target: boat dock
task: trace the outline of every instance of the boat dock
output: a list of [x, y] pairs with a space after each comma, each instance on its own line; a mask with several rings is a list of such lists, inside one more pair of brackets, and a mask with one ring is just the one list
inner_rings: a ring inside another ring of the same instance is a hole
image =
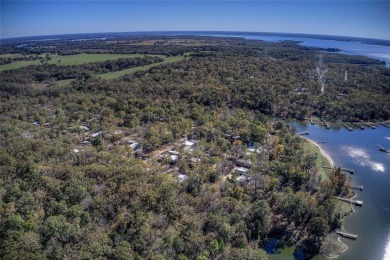
[[353, 129], [352, 128], [348, 126], [340, 120], [339, 123], [340, 123], [349, 131], [353, 131]]
[[336, 231], [336, 233], [346, 238], [352, 239], [355, 240], [358, 238], [358, 235], [353, 234], [345, 232], [340, 231]]
[[[352, 174], [354, 174], [354, 169], [344, 168], [340, 168], [340, 170], [344, 172], [348, 172]], [[319, 165], [318, 167], [324, 168], [326, 169], [330, 169], [339, 168], [337, 167], [323, 166]]]
[[375, 129], [375, 126], [369, 124], [361, 121], [360, 123], [363, 125], [364, 125], [371, 128], [371, 129]]
[[359, 124], [356, 122], [352, 122], [352, 124], [356, 126], [362, 130], [364, 130], [365, 129], [363, 125]]
[[358, 190], [363, 191], [363, 185], [359, 186], [357, 186], [351, 185], [350, 188], [353, 189], [354, 189]]
[[348, 172], [352, 174], [354, 174], [354, 169], [344, 168], [340, 168], [340, 170], [344, 172]]
[[390, 126], [382, 122], [378, 121], [376, 122], [388, 128], [390, 128]]
[[330, 124], [327, 122], [326, 121], [324, 118], [321, 118], [322, 122], [323, 120], [324, 126], [328, 129], [330, 129]]
[[335, 197], [338, 199], [342, 201], [348, 202], [349, 203], [354, 204], [358, 206], [362, 206], [363, 205], [363, 201], [350, 199], [339, 197]]

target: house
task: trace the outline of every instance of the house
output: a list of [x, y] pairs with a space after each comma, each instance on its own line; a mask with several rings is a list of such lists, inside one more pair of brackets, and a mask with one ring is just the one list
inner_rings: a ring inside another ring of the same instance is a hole
[[35, 126], [39, 126], [41, 124], [37, 121], [34, 121], [32, 124]]
[[174, 164], [178, 161], [180, 153], [177, 151], [168, 151], [168, 152], [170, 156], [171, 162], [169, 163]]
[[88, 131], [91, 130], [87, 127], [83, 125], [82, 126], [81, 124], [80, 129], [86, 130], [84, 131]]
[[189, 141], [187, 139], [184, 143], [185, 147], [186, 146], [192, 147], [195, 146], [197, 142], [193, 141]]
[[246, 154], [246, 155], [250, 155], [254, 153], [261, 153], [261, 149], [260, 148], [254, 149], [256, 148], [248, 148]]
[[83, 140], [81, 143], [84, 145], [89, 145], [90, 143], [90, 141], [88, 140]]
[[179, 182], [181, 182], [187, 179], [188, 177], [189, 176], [182, 174], [180, 174], [177, 176], [179, 180]]
[[132, 149], [137, 150], [138, 150], [138, 149], [140, 146], [139, 142], [138, 142], [134, 140], [126, 140], [126, 142]]
[[239, 175], [236, 179], [237, 182], [243, 182], [247, 181], [251, 179], [251, 177], [247, 175], [247, 174], [249, 170], [248, 168], [242, 167], [237, 167], [237, 165], [234, 169], [237, 174]]
[[248, 168], [242, 167], [237, 167], [237, 165], [234, 169], [236, 173], [237, 173], [241, 176], [242, 175], [246, 175], [249, 170]]
[[184, 148], [184, 150], [188, 152], [192, 152], [194, 148], [195, 146], [196, 148], [197, 142], [192, 140], [191, 141], [185, 140], [187, 141], [183, 142]]
[[169, 159], [170, 165], [174, 165], [179, 159], [179, 155], [181, 154], [177, 151], [175, 151], [171, 150], [173, 151], [168, 151], [163, 153], [159, 155], [157, 161], [160, 162], [164, 161], [165, 159]]
[[101, 130], [96, 132], [92, 134], [90, 135], [95, 138], [96, 137], [100, 136], [102, 132]]
[[251, 168], [252, 164], [253, 163], [249, 160], [245, 160], [241, 159], [236, 161], [236, 165], [239, 167], [243, 167], [248, 169]]
[[242, 176], [237, 177], [236, 180], [238, 182], [244, 182], [251, 179], [250, 178], [250, 177], [242, 175]]

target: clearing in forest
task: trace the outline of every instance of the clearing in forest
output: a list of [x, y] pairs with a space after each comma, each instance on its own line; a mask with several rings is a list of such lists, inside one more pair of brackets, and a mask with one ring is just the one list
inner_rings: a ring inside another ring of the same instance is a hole
[[[130, 54], [77, 54], [73, 55], [67, 55], [63, 56], [57, 55], [50, 55], [51, 59], [47, 61], [48, 64], [67, 65], [78, 65], [86, 63], [97, 62], [101, 62], [109, 60], [116, 60], [122, 58], [134, 58], [138, 57], [141, 58], [146, 56], [149, 57], [159, 57], [164, 58], [164, 55], [160, 55]], [[26, 61], [20, 61], [3, 65], [0, 65], [0, 72], [5, 70], [16, 69], [27, 66], [32, 65], [40, 65], [42, 61], [38, 60], [30, 60]]]

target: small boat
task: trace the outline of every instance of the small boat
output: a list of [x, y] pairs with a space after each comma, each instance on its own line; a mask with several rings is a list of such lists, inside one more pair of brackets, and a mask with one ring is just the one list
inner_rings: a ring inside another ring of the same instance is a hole
[[326, 143], [326, 141], [318, 141], [318, 143]]
[[305, 132], [298, 133], [298, 135], [309, 135], [309, 131], [305, 131]]
[[384, 147], [380, 147], [379, 149], [381, 152], [390, 153], [390, 150], [385, 149]]

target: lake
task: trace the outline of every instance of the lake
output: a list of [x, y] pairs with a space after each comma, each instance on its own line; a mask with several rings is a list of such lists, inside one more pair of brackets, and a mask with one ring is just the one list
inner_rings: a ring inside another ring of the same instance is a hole
[[351, 132], [344, 128], [326, 129], [321, 126], [295, 122], [293, 125], [297, 128], [299, 132], [306, 131], [310, 132], [308, 138], [314, 141], [325, 141], [326, 143], [320, 145], [332, 158], [336, 166], [340, 166], [346, 168], [351, 168], [355, 170], [355, 174], [351, 175], [354, 185], [364, 185], [364, 191], [356, 191], [358, 200], [362, 200], [365, 204], [361, 207], [354, 207], [356, 212], [347, 217], [344, 222], [344, 226], [347, 231], [351, 233], [358, 234], [358, 240], [354, 241], [346, 239], [341, 240], [350, 248], [337, 259], [377, 259], [390, 260], [390, 154], [378, 151], [380, 146], [390, 149], [390, 129], [383, 126], [379, 126], [375, 129], [367, 129], [363, 130], [357, 129]]
[[[333, 36], [334, 39], [320, 39], [310, 35], [306, 35], [288, 36], [282, 33], [279, 35], [275, 33], [270, 34], [238, 32], [198, 32], [194, 31], [168, 32], [161, 31], [159, 32], [135, 32], [113, 33], [78, 34], [72, 35], [57, 35], [45, 36], [25, 37], [18, 39], [21, 41], [32, 41], [30, 42], [64, 39], [71, 41], [102, 40], [120, 37], [135, 36], [143, 35], [154, 36], [158, 35], [161, 36], [205, 36], [228, 37], [241, 37], [250, 40], [261, 40], [270, 42], [289, 41], [298, 41], [302, 46], [324, 48], [335, 48], [340, 49], [342, 53], [354, 55], [360, 55], [386, 61], [386, 66], [390, 68], [390, 41], [386, 40], [374, 40], [373, 43], [384, 42], [388, 45], [371, 44], [365, 43], [362, 41], [370, 39], [362, 39], [349, 37], [350, 41], [342, 40], [337, 36]], [[0, 40], [0, 44], [3, 42], [11, 41], [14, 39], [5, 39]], [[28, 44], [24, 44], [17, 46], [20, 47], [26, 46]], [[327, 38], [332, 38], [332, 36], [327, 36]]]
[[242, 37], [249, 40], [261, 40], [270, 42], [291, 41], [298, 41], [300, 45], [309, 47], [328, 48], [336, 48], [341, 50], [341, 53], [353, 55], [360, 55], [377, 59], [382, 60], [386, 62], [386, 67], [390, 67], [390, 46], [363, 43], [359, 41], [349, 41], [331, 40], [319, 39], [307, 37], [294, 37], [271, 35], [251, 34], [239, 33], [241, 34], [218, 33], [202, 33], [198, 35], [207, 36], [232, 37]]

